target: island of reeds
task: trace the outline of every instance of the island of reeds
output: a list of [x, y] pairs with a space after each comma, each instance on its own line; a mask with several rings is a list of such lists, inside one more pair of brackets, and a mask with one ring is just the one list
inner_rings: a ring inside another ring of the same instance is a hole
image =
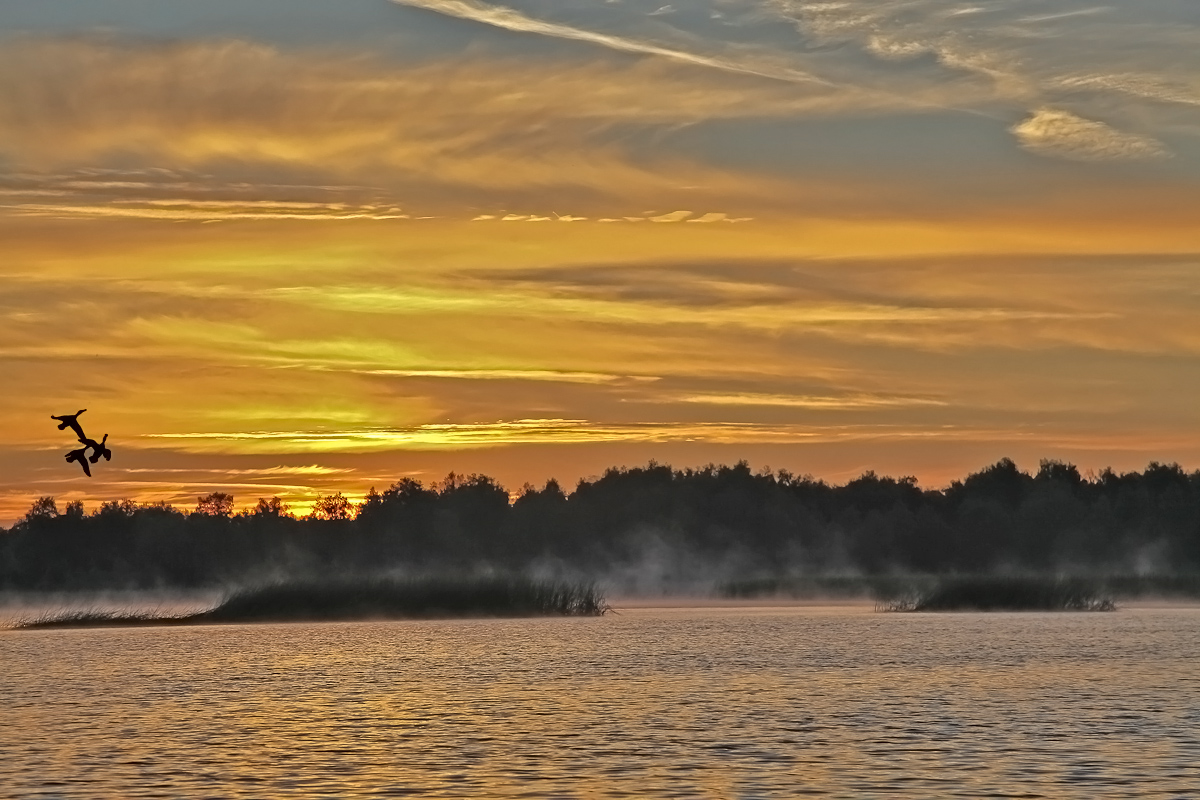
[[234, 591], [212, 609], [180, 616], [162, 615], [153, 612], [67, 611], [20, 622], [17, 628], [99, 627], [274, 622], [300, 622], [471, 617], [599, 616], [610, 610], [603, 594], [594, 584], [531, 580], [523, 578], [429, 578], [412, 580], [390, 580], [299, 582], [279, 583]]
[[881, 597], [876, 608], [892, 611], [1111, 611], [1116, 609], [1114, 598], [1101, 581], [1084, 578], [1059, 578], [1039, 576], [972, 576], [949, 578]]

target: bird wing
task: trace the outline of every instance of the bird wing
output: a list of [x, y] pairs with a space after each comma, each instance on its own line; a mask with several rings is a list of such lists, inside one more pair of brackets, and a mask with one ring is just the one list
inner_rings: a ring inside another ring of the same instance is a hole
[[87, 437], [77, 420], [78, 419], [72, 418], [68, 420], [68, 424], [79, 438], [81, 442]]
[[79, 462], [84, 472], [89, 478], [92, 477], [91, 472], [86, 459], [80, 457]]

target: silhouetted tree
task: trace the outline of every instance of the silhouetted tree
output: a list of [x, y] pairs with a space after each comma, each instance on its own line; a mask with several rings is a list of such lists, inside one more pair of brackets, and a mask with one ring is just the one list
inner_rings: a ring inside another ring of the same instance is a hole
[[234, 499], [232, 495], [219, 492], [214, 493], [197, 498], [197, 504], [194, 513], [201, 516], [220, 517], [228, 517], [232, 514]]
[[354, 507], [340, 492], [332, 495], [319, 497], [313, 507], [311, 518], [317, 520], [350, 520], [354, 514]]
[[269, 499], [259, 498], [255, 507], [247, 512], [247, 516], [276, 519], [290, 516], [290, 507], [278, 497], [273, 497]]
[[57, 504], [53, 497], [46, 496], [36, 499], [25, 516], [25, 522], [32, 522], [36, 520], [52, 519], [58, 516]]
[[580, 481], [570, 494], [552, 479], [540, 489], [527, 485], [514, 498], [489, 476], [452, 474], [430, 487], [405, 477], [356, 506], [339, 494], [319, 499], [310, 518], [296, 520], [280, 498], [265, 499], [234, 517], [232, 496], [218, 492], [197, 499], [196, 511], [187, 515], [164, 503], [140, 505], [130, 500], [107, 501], [89, 515], [77, 500], [60, 513], [54, 498], [39, 498], [12, 529], [0, 534], [0, 589], [56, 589], [144, 586], [215, 586], [270, 572], [314, 576], [329, 572], [493, 568], [520, 570], [550, 566], [580, 574], [652, 567], [663, 580], [691, 573], [733, 577], [852, 571], [883, 574], [899, 571], [946, 573], [999, 568], [1054, 572], [1064, 569], [1200, 572], [1200, 473], [1187, 473], [1177, 465], [1152, 463], [1143, 473], [1081, 475], [1073, 465], [1047, 459], [1032, 476], [1006, 458], [941, 490], [922, 490], [912, 477], [896, 479], [867, 472], [841, 487], [783, 471], [751, 470], [747, 463], [679, 470], [653, 462], [641, 467], [608, 469], [600, 478]]

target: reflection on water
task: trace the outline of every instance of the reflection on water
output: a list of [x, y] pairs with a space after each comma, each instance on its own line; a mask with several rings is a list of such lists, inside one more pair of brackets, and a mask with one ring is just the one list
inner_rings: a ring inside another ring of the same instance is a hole
[[14, 797], [718, 797], [1196, 797], [1200, 781], [1200, 609], [1137, 609], [1108, 614], [889, 615], [854, 609], [646, 609], [600, 618], [3, 632], [0, 636], [0, 785]]

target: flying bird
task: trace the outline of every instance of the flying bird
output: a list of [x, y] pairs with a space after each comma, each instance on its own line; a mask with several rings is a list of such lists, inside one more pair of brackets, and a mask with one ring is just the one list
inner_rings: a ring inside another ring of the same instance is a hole
[[68, 463], [73, 462], [78, 462], [87, 476], [91, 478], [91, 472], [87, 462], [86, 456], [87, 446], [71, 451], [66, 454], [65, 459]]
[[58, 430], [65, 430], [68, 426], [74, 431], [81, 441], [85, 436], [84, 432], [79, 424], [77, 420], [78, 416], [85, 412], [88, 409], [82, 409], [74, 414], [64, 415], [61, 416], [51, 415], [51, 418], [59, 421]]
[[85, 450], [89, 447], [93, 449], [93, 453], [89, 458], [90, 462], [95, 465], [102, 456], [107, 461], [111, 461], [111, 451], [106, 445], [108, 435], [106, 432], [101, 441], [97, 442], [89, 438], [81, 438], [80, 442], [85, 445]]

